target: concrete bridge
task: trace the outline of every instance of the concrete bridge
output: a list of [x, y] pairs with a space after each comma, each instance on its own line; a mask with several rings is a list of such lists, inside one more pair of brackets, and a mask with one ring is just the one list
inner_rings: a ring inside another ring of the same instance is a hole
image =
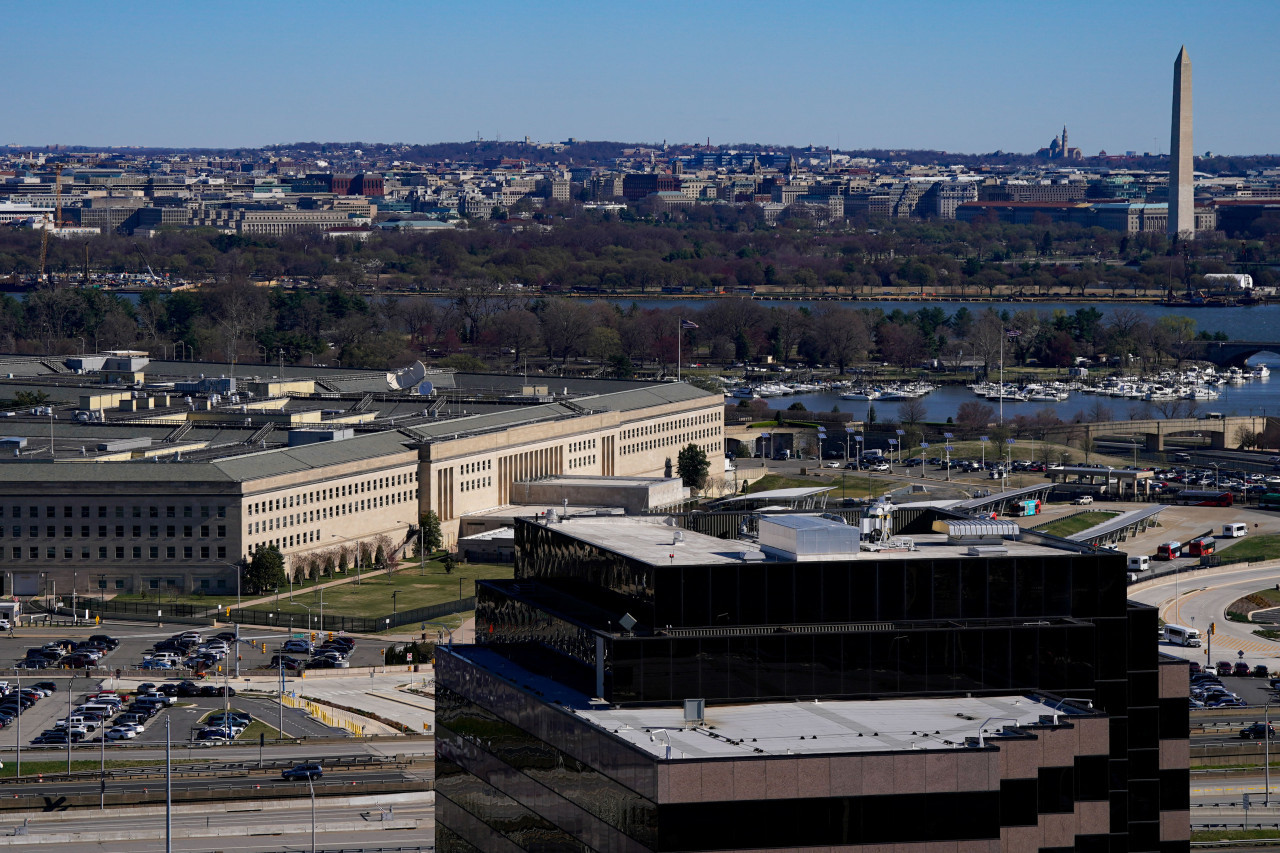
[[1208, 361], [1217, 366], [1243, 366], [1248, 358], [1263, 352], [1271, 352], [1280, 355], [1280, 342], [1250, 341], [1236, 341], [1196, 341], [1186, 342], [1186, 357], [1193, 360]]
[[1141, 436], [1145, 451], [1156, 452], [1164, 450], [1165, 439], [1175, 435], [1199, 434], [1209, 439], [1209, 447], [1213, 449], [1226, 449], [1235, 446], [1235, 440], [1241, 426], [1252, 432], [1262, 433], [1266, 430], [1269, 417], [1248, 415], [1217, 418], [1194, 418], [1130, 420], [1065, 425], [1048, 430], [1047, 435], [1064, 442], [1071, 439], [1081, 439], [1093, 441], [1112, 436]]

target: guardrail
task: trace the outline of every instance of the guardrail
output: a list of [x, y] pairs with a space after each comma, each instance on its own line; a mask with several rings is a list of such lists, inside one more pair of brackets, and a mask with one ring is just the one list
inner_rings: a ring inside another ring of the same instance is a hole
[[[172, 775], [176, 778], [196, 778], [211, 774], [231, 774], [250, 775], [256, 772], [271, 773], [295, 766], [299, 761], [295, 759], [267, 759], [260, 764], [256, 762], [238, 762], [195, 764], [173, 764]], [[306, 760], [320, 764], [327, 770], [364, 770], [385, 767], [404, 769], [418, 763], [418, 759], [406, 757], [365, 756], [339, 756], [312, 758]], [[105, 776], [109, 779], [134, 779], [165, 775], [163, 764], [158, 762], [155, 766], [107, 769]], [[102, 775], [99, 770], [80, 770], [82, 771], [41, 773], [39, 778], [45, 781], [57, 781], [98, 780]], [[37, 777], [26, 776], [19, 778], [0, 778], [0, 787], [22, 786], [35, 782]], [[61, 752], [65, 752], [65, 747], [56, 747]], [[76, 760], [86, 760], [77, 756]], [[428, 761], [423, 756], [420, 761]]]

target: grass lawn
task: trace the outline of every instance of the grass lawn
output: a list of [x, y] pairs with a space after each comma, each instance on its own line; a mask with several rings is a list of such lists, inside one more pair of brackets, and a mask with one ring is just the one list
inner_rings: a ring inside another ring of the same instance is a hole
[[828, 495], [829, 499], [838, 499], [843, 497], [862, 498], [871, 495], [877, 496], [899, 487], [902, 483], [898, 480], [872, 479], [870, 491], [868, 488], [868, 480], [865, 472], [846, 472], [843, 482], [839, 472], [832, 469], [825, 469], [822, 477], [793, 477], [777, 474], [769, 474], [750, 482], [743, 493], [753, 493], [778, 489], [796, 488], [835, 487]]
[[1221, 564], [1259, 561], [1280, 558], [1280, 534], [1270, 534], [1268, 535], [1250, 535], [1220, 552]]
[[1191, 832], [1191, 842], [1244, 841], [1258, 839], [1276, 839], [1278, 830], [1271, 829], [1224, 830], [1215, 829], [1211, 830], [1196, 830]]
[[446, 575], [440, 562], [427, 561], [424, 572], [418, 565], [403, 564], [395, 574], [367, 578], [358, 584], [354, 579], [341, 585], [320, 590], [295, 591], [291, 600], [286, 590], [277, 599], [254, 606], [255, 610], [306, 615], [309, 608], [318, 614], [321, 592], [326, 612], [368, 618], [390, 614], [393, 609], [393, 592], [397, 593], [394, 600], [394, 610], [402, 611], [456, 600], [474, 594], [475, 580], [513, 577], [513, 565], [458, 563], [451, 574]]
[[[26, 779], [41, 775], [49, 776], [59, 774], [65, 774], [67, 767], [65, 757], [61, 760], [33, 760], [27, 759], [22, 762], [22, 778]], [[124, 760], [108, 759], [105, 763], [106, 770], [153, 766], [162, 768], [164, 764], [163, 760]], [[87, 760], [73, 759], [71, 766], [72, 772], [83, 771], [97, 771], [100, 767], [99, 759]], [[0, 770], [0, 779], [15, 779], [16, 764], [8, 759]]]
[[1080, 532], [1103, 522], [1118, 515], [1116, 512], [1100, 511], [1087, 511], [1052, 521], [1034, 528], [1038, 532], [1064, 537]]

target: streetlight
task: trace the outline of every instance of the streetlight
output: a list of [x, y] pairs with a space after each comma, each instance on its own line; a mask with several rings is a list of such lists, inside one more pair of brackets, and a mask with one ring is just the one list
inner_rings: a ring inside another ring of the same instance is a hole
[[846, 464], [850, 461], [849, 458], [850, 454], [849, 449], [850, 438], [855, 431], [852, 427], [845, 427], [846, 437], [846, 451], [845, 460]]
[[950, 452], [954, 449], [950, 442], [954, 438], [953, 433], [945, 432], [943, 436], [947, 443], [944, 447], [946, 458], [946, 479], [949, 483], [951, 479]]
[[979, 437], [982, 456], [982, 463], [983, 469], [985, 472], [985, 449], [989, 440], [989, 436], [984, 435]]
[[395, 618], [397, 611], [397, 598], [399, 590], [393, 590], [392, 594], [393, 604], [393, 619]]
[[314, 787], [312, 781], [311, 774], [307, 773], [307, 778], [311, 802], [311, 853], [315, 853], [316, 849], [315, 838], [315, 800]]
[[906, 431], [902, 429], [897, 429], [896, 433], [898, 437], [897, 443], [898, 447], [898, 462], [900, 466], [902, 463], [902, 448], [905, 443], [905, 439]]

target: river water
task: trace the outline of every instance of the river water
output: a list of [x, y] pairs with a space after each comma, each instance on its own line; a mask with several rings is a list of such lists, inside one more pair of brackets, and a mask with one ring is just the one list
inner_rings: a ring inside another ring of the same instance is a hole
[[[1199, 413], [1220, 412], [1226, 415], [1280, 414], [1280, 356], [1257, 358], [1275, 372], [1270, 378], [1249, 380], [1245, 385], [1217, 387], [1221, 397], [1214, 401], [1199, 401]], [[1091, 421], [1098, 405], [1104, 406], [1110, 416], [1102, 420], [1128, 420], [1131, 415], [1149, 411], [1151, 417], [1161, 417], [1155, 410], [1145, 409], [1143, 401], [1072, 392], [1069, 400], [1057, 403], [1005, 401], [1003, 408], [1005, 420], [1021, 415], [1031, 416], [1047, 408], [1064, 421], [1071, 421], [1077, 414], [1086, 413]], [[927, 421], [942, 421], [955, 416], [960, 404], [976, 401], [991, 406], [993, 411], [999, 411], [999, 404], [977, 396], [964, 385], [941, 386], [920, 399], [925, 408]], [[771, 407], [784, 409], [796, 401], [802, 403], [807, 410], [829, 412], [835, 407], [859, 420], [866, 420], [869, 401], [842, 400], [838, 392], [816, 392], [767, 398]], [[897, 421], [901, 401], [870, 401], [879, 422]], [[1015, 373], [1006, 372], [1006, 380], [1015, 381]]]

